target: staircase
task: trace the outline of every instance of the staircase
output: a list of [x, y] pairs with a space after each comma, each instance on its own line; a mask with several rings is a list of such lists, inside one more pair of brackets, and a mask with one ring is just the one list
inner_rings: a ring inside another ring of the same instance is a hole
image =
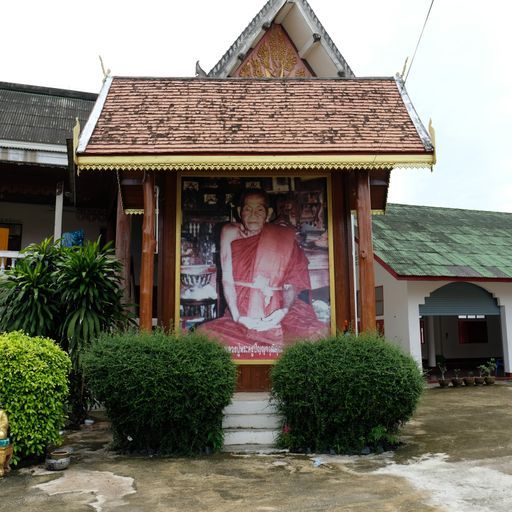
[[281, 426], [281, 418], [277, 413], [275, 407], [269, 403], [269, 393], [235, 393], [232, 402], [224, 411], [223, 427], [224, 431], [224, 451], [233, 452], [248, 452], [275, 451], [274, 445]]

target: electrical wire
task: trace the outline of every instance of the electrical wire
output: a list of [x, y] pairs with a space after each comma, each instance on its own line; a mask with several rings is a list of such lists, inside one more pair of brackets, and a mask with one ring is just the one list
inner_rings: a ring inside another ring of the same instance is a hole
[[424, 23], [419, 37], [417, 42], [415, 50], [412, 57], [411, 62], [408, 69], [403, 81], [404, 81], [404, 85], [406, 82], [408, 77], [415, 58], [418, 48], [424, 32], [426, 26], [434, 3], [434, 0], [432, 0], [427, 14]]

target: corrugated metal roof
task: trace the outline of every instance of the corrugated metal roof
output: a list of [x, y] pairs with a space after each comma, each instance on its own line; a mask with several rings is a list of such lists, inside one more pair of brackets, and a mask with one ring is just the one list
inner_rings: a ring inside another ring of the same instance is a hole
[[71, 137], [76, 117], [78, 117], [83, 127], [92, 109], [97, 96], [96, 94], [52, 88], [0, 82], [0, 139], [5, 140], [49, 144], [65, 145], [66, 139]]
[[375, 254], [397, 274], [401, 276], [422, 277], [445, 277], [501, 279], [512, 279], [512, 213], [507, 213], [405, 205], [387, 204], [386, 215], [374, 216], [373, 221], [374, 245]]

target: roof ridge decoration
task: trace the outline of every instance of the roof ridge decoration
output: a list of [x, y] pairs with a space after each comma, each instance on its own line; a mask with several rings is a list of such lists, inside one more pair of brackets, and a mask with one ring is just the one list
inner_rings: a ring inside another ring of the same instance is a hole
[[[430, 125], [430, 135], [424, 126], [405, 88], [405, 84], [401, 76], [398, 73], [395, 77], [395, 81], [405, 106], [420, 138], [427, 152], [428, 151], [433, 151], [435, 156], [435, 150], [434, 131], [431, 122]], [[435, 158], [433, 163], [435, 165]]]
[[78, 142], [77, 148], [75, 152], [80, 152], [85, 150], [96, 125], [103, 108], [105, 102], [113, 80], [113, 76], [107, 76], [104, 80], [102, 88], [96, 102], [83, 130]]
[[338, 70], [338, 77], [354, 77], [355, 75], [350, 67], [317, 17], [307, 0], [269, 0], [262, 8], [208, 74], [208, 77], [217, 78], [226, 78], [240, 63], [240, 56], [244, 57], [259, 39], [262, 33], [268, 29], [279, 13], [287, 4], [291, 7], [297, 6], [303, 16], [315, 34], [320, 35], [320, 42]]

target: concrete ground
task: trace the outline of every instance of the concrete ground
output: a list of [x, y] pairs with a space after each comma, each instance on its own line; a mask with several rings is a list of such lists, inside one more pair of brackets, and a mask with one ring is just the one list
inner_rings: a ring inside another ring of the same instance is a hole
[[378, 455], [345, 457], [320, 455], [302, 456], [286, 454], [260, 455], [238, 455], [226, 454], [190, 459], [168, 459], [119, 456], [106, 450], [110, 437], [106, 424], [99, 422], [67, 437], [66, 443], [75, 449], [71, 466], [63, 472], [48, 472], [42, 466], [21, 469], [0, 480], [0, 511], [112, 511], [226, 511], [367, 511], [508, 511], [512, 509], [512, 384], [500, 384], [495, 386], [470, 388], [427, 389], [415, 417], [403, 430], [403, 445], [395, 452]]

